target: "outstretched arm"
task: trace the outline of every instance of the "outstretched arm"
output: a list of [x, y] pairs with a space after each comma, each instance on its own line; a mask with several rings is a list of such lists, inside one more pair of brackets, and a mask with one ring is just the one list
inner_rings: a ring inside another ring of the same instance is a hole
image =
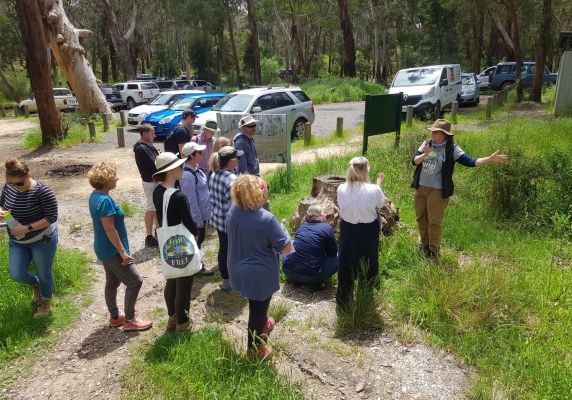
[[497, 150], [489, 156], [488, 157], [478, 158], [476, 161], [475, 166], [478, 167], [482, 165], [490, 163], [501, 164], [505, 163], [508, 159], [508, 156], [499, 154], [499, 150]]

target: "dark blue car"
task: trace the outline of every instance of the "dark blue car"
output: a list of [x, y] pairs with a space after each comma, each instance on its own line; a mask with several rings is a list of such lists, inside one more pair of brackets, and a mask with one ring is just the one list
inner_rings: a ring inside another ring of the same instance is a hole
[[[489, 87], [495, 89], [503, 89], [515, 83], [516, 77], [515, 69], [516, 63], [514, 62], [502, 62], [497, 65], [493, 73], [489, 74]], [[535, 69], [535, 62], [523, 62], [521, 69], [521, 82], [522, 88], [528, 88], [532, 87]], [[543, 84], [556, 84], [558, 74], [550, 72], [547, 67], [544, 67], [543, 76]]]
[[225, 97], [228, 93], [220, 92], [211, 92], [207, 93], [186, 94], [166, 109], [151, 113], [146, 117], [144, 122], [149, 123], [155, 127], [156, 138], [163, 139], [168, 135], [181, 120], [183, 111], [188, 108], [192, 109], [198, 114], [208, 111], [221, 99]]

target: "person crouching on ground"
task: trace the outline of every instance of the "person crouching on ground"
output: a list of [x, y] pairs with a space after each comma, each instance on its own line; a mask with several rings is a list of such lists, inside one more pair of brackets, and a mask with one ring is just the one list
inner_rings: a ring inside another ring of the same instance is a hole
[[[105, 288], [105, 300], [110, 315], [109, 325], [113, 327], [122, 326], [124, 331], [138, 331], [152, 328], [152, 321], [140, 320], [135, 317], [135, 306], [143, 280], [135, 268], [133, 260], [130, 254], [127, 232], [124, 220], [125, 214], [109, 194], [111, 190], [115, 189], [117, 181], [117, 168], [112, 164], [100, 163], [91, 168], [88, 174], [89, 183], [94, 189], [89, 198], [89, 208], [93, 224], [95, 254], [103, 264], [106, 279]], [[117, 304], [117, 289], [122, 282], [126, 286], [125, 293], [124, 307], [125, 315], [120, 315]]]
[[432, 257], [439, 256], [442, 234], [442, 228], [445, 210], [454, 190], [454, 186], [452, 178], [455, 162], [468, 167], [477, 167], [490, 163], [504, 163], [508, 160], [508, 156], [498, 154], [498, 150], [487, 157], [476, 159], [470, 157], [453, 141], [454, 136], [451, 132], [451, 123], [444, 119], [438, 119], [428, 129], [431, 133], [431, 139], [425, 140], [411, 159], [411, 163], [416, 166], [411, 187], [415, 188], [414, 203], [420, 238], [421, 248], [425, 255]]
[[[170, 198], [167, 210], [167, 215], [163, 215], [163, 202], [164, 194], [167, 188], [175, 188], [176, 182], [182, 179], [184, 159], [179, 159], [174, 153], [164, 152], [157, 157], [155, 163], [157, 171], [153, 176], [154, 181], [159, 183], [153, 194], [153, 199], [157, 214], [158, 223], [161, 228], [165, 222], [169, 227], [182, 223], [196, 238], [199, 233], [198, 229], [191, 216], [186, 197], [180, 190], [176, 190]], [[169, 317], [166, 330], [169, 332], [188, 331], [192, 330], [192, 322], [189, 316], [193, 276], [187, 276], [179, 278], [167, 279], [164, 290], [164, 296]]]
[[306, 284], [318, 285], [322, 283], [337, 271], [338, 258], [337, 255], [337, 246], [334, 229], [326, 222], [326, 214], [319, 203], [309, 205], [304, 222], [300, 225], [296, 232], [294, 242], [295, 253], [284, 256], [282, 268], [286, 278], [290, 281]]
[[265, 341], [275, 325], [273, 318], [268, 316], [268, 310], [272, 295], [279, 289], [279, 254], [287, 254], [291, 252], [292, 246], [288, 233], [283, 230], [273, 214], [261, 207], [268, 201], [268, 184], [262, 179], [253, 175], [241, 174], [236, 179], [232, 187], [232, 204], [226, 220], [226, 230], [228, 237], [228, 261], [231, 286], [249, 301], [248, 340], [248, 349], [265, 359], [272, 353], [272, 348], [266, 345]]
[[[31, 286], [33, 290], [33, 302], [39, 308], [33, 317], [44, 317], [51, 314], [51, 301], [54, 284], [52, 268], [58, 242], [58, 232], [57, 228], [58, 210], [57, 202], [52, 189], [31, 177], [27, 164], [16, 159], [11, 159], [5, 162], [6, 176], [6, 181], [0, 197], [0, 220], [8, 219], [7, 223], [9, 236], [9, 270], [12, 278]], [[33, 260], [37, 274], [30, 273], [29, 269]]]

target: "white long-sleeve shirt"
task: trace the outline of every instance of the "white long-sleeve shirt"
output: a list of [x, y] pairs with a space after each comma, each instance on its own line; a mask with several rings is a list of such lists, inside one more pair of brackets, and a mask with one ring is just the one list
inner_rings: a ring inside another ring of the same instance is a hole
[[341, 220], [352, 224], [365, 223], [370, 223], [376, 220], [378, 216], [376, 208], [381, 208], [384, 204], [385, 196], [381, 188], [375, 184], [360, 182], [354, 182], [351, 186], [346, 183], [341, 184], [337, 190], [337, 198]]

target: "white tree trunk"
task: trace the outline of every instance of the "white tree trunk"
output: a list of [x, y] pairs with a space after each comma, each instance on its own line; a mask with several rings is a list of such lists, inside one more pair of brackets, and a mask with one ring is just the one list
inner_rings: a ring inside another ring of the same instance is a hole
[[86, 52], [80, 43], [79, 39], [92, 33], [88, 30], [76, 29], [68, 19], [61, 1], [57, 0], [39, 0], [43, 15], [44, 30], [46, 34], [46, 41], [77, 99], [82, 112], [89, 113], [111, 113], [111, 109], [99, 87], [92, 69], [86, 57]]

